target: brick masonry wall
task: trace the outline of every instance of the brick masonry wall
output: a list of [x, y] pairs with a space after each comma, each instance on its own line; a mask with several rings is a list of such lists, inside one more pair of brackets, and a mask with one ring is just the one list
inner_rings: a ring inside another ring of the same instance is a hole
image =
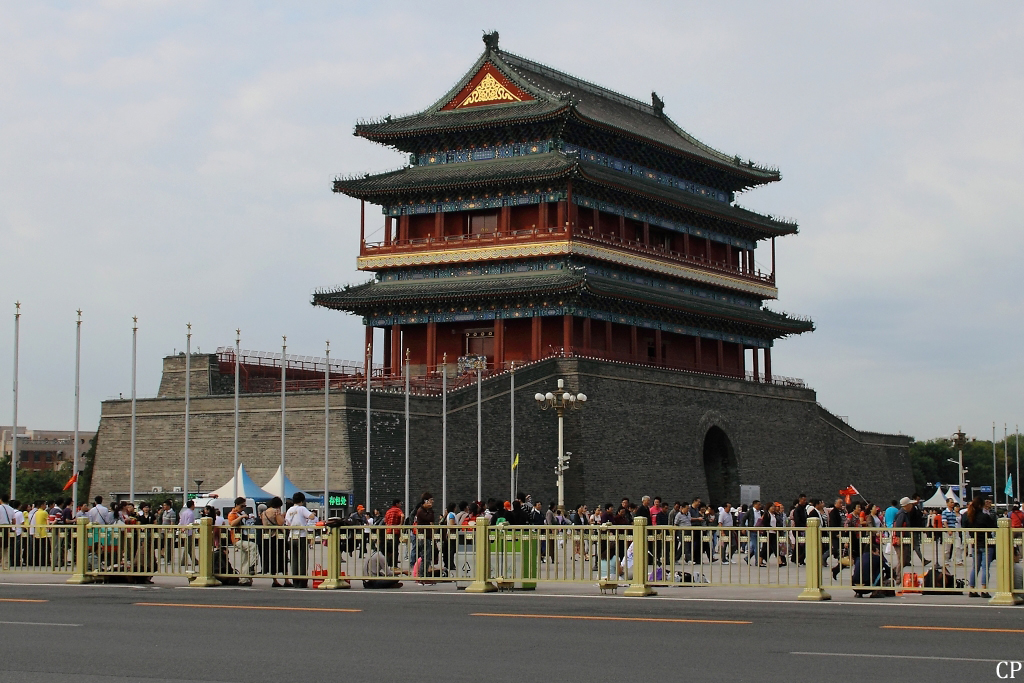
[[[215, 354], [192, 354], [189, 372], [191, 379], [189, 390], [191, 397], [207, 396], [214, 392], [212, 388], [215, 375], [219, 375], [217, 358]], [[164, 357], [161, 383], [158, 392], [158, 397], [184, 397], [185, 391], [186, 360], [184, 352], [179, 355]]]
[[[554, 389], [561, 376], [570, 390], [585, 392], [590, 400], [582, 410], [568, 412], [565, 421], [565, 448], [573, 453], [566, 479], [566, 504], [617, 502], [622, 496], [659, 495], [671, 500], [708, 495], [703, 465], [704, 436], [713, 425], [721, 428], [729, 438], [739, 464], [740, 484], [760, 484], [762, 498], [790, 502], [800, 490], [813, 497], [833, 498], [839, 489], [853, 483], [867, 498], [881, 502], [913, 492], [909, 456], [910, 437], [859, 432], [818, 406], [812, 390], [773, 386], [586, 359], [551, 359], [517, 370], [515, 400], [516, 450], [520, 455], [519, 488], [546, 502], [556, 498], [557, 419], [553, 410], [540, 411], [532, 396]], [[183, 400], [149, 398], [138, 402], [137, 491], [181, 484]], [[391, 498], [404, 498], [404, 394], [374, 391], [371, 401], [371, 484], [373, 504], [380, 509]], [[352, 490], [356, 501], [365, 501], [365, 391], [332, 392], [331, 435], [332, 489]], [[213, 396], [193, 401], [190, 470], [204, 474], [204, 488], [218, 487], [230, 478], [232, 465], [233, 397]], [[509, 375], [484, 380], [481, 390], [483, 497], [507, 497], [510, 490]], [[321, 489], [323, 454], [323, 396], [317, 393], [296, 393], [288, 395], [288, 475], [301, 487]], [[472, 385], [448, 394], [448, 501], [471, 500], [477, 496], [476, 386]], [[410, 497], [414, 503], [425, 489], [442, 499], [441, 397], [413, 396], [410, 401]], [[241, 397], [240, 458], [258, 484], [270, 479], [280, 460], [280, 396], [250, 395]], [[93, 491], [127, 491], [130, 401], [104, 402]]]

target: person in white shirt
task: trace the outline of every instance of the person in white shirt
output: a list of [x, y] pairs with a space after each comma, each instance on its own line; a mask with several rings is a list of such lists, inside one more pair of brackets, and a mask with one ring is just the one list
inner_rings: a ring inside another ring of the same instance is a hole
[[94, 500], [94, 505], [89, 512], [89, 518], [91, 523], [99, 525], [109, 525], [114, 523], [114, 516], [110, 510], [102, 504], [103, 497], [98, 495]]
[[[737, 563], [736, 553], [738, 552], [738, 534], [735, 532], [723, 532], [720, 537], [720, 541], [723, 547], [720, 553], [722, 560], [722, 564], [726, 563], [726, 557], [732, 558], [728, 561], [733, 564]], [[721, 527], [733, 527], [735, 524], [731, 509], [731, 504], [726, 502], [719, 512], [718, 519], [718, 525]], [[724, 550], [726, 545], [728, 545], [728, 551]]]
[[[14, 534], [8, 529], [0, 528], [0, 565], [1, 567], [6, 559], [9, 567], [15, 564], [15, 550], [16, 529]], [[16, 511], [9, 503], [9, 496], [5, 493], [0, 493], [0, 527], [9, 527], [15, 524], [15, 517]]]
[[179, 565], [184, 566], [192, 560], [192, 542], [193, 530], [188, 527], [192, 527], [196, 520], [195, 509], [195, 504], [193, 500], [188, 500], [185, 505], [181, 510], [179, 515], [178, 526], [183, 528], [178, 534], [179, 543], [181, 547]]
[[[290, 540], [291, 566], [291, 574], [303, 577], [306, 573], [308, 548], [307, 543], [307, 530], [292, 530]], [[315, 525], [316, 515], [305, 507], [305, 497], [302, 492], [298, 492], [293, 495], [293, 504], [287, 511], [285, 518], [285, 524], [289, 527], [306, 527]], [[293, 582], [296, 587], [305, 588], [308, 583], [308, 579], [295, 579]]]

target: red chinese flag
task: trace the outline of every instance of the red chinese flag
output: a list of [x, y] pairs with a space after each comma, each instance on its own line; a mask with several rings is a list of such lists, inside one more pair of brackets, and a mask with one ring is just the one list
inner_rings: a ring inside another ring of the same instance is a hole
[[66, 491], [72, 487], [76, 483], [78, 478], [78, 474], [76, 472], [68, 481], [63, 488], [63, 491]]
[[852, 485], [840, 490], [838, 494], [845, 496], [845, 500], [848, 505], [851, 501], [851, 496], [855, 495], [859, 495], [859, 491]]

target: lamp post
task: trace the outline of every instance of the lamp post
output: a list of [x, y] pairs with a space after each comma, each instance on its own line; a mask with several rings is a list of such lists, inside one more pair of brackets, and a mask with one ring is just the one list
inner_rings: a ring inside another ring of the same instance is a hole
[[567, 410], [576, 410], [582, 407], [587, 400], [585, 393], [574, 394], [564, 389], [564, 379], [558, 379], [556, 392], [539, 393], [535, 394], [535, 399], [542, 410], [552, 408], [556, 410], [558, 421], [558, 450], [557, 465], [555, 469], [558, 476], [557, 482], [558, 492], [558, 509], [564, 512], [564, 472], [568, 467], [568, 461], [572, 454], [564, 452], [564, 444], [563, 427], [564, 415]]
[[966, 471], [963, 465], [963, 450], [968, 442], [967, 436], [958, 426], [958, 431], [951, 436], [951, 445], [958, 450], [958, 459], [955, 464], [958, 464], [959, 486], [959, 496], [961, 501], [965, 500], [965, 489], [966, 481], [964, 476]]

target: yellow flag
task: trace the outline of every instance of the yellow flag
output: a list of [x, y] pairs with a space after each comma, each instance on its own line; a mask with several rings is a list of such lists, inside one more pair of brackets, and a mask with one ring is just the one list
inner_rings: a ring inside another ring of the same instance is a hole
[[514, 470], [518, 467], [519, 461], [519, 454], [517, 453], [515, 457], [513, 462], [512, 469]]

